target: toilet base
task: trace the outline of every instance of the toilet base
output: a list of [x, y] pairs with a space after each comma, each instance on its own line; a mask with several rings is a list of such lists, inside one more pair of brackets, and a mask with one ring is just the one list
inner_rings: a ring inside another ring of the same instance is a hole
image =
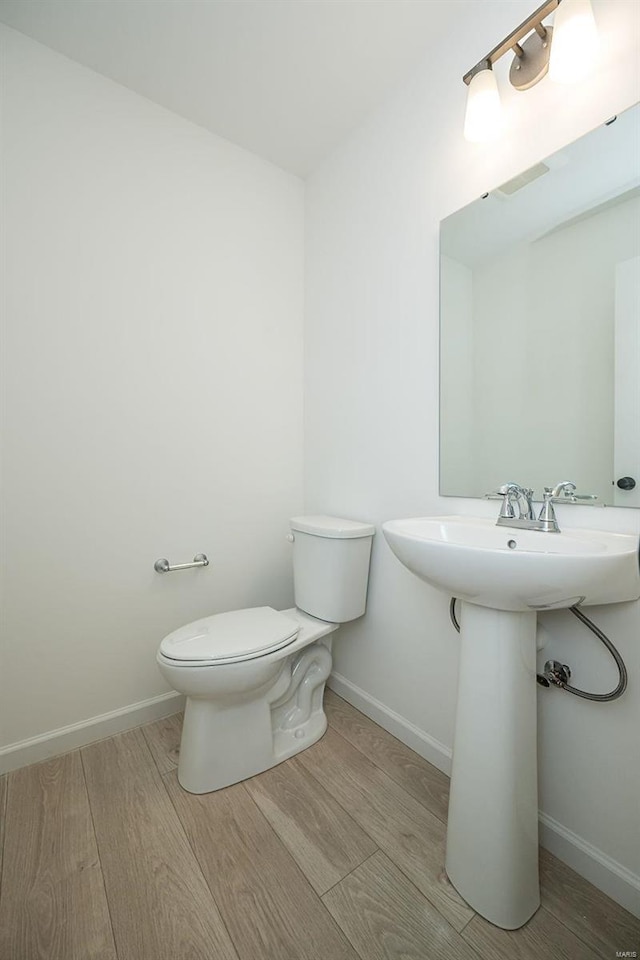
[[259, 774], [307, 748], [321, 738], [328, 726], [323, 707], [324, 686], [331, 671], [331, 639], [328, 635], [282, 660], [282, 667], [274, 681], [240, 700], [210, 699], [187, 696], [178, 767], [178, 781], [186, 791], [197, 794], [212, 792]]

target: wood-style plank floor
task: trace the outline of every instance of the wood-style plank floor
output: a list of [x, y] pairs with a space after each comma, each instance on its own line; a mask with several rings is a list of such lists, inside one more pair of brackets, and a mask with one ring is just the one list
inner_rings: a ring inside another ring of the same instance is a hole
[[177, 715], [0, 778], [0, 960], [512, 960], [609, 960], [619, 951], [640, 951], [640, 922], [545, 851], [541, 851], [542, 907], [520, 931], [501, 931], [476, 915], [449, 884], [443, 868], [448, 781], [444, 775], [329, 690], [325, 702], [330, 728], [319, 744], [266, 773], [213, 794], [192, 796], [181, 789], [175, 776], [182, 719]]

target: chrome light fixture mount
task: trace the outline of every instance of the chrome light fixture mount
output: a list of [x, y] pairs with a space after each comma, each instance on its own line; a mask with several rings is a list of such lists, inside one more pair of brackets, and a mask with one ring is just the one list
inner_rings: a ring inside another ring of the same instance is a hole
[[[559, 6], [560, 0], [548, 0], [514, 30], [469, 71], [463, 77], [464, 84], [469, 85], [475, 74], [483, 70], [491, 69], [494, 63], [507, 53], [512, 50], [516, 57], [511, 66], [509, 77], [511, 83], [517, 90], [527, 90], [540, 81], [548, 72], [553, 29], [541, 22]], [[519, 42], [530, 34], [523, 44]]]

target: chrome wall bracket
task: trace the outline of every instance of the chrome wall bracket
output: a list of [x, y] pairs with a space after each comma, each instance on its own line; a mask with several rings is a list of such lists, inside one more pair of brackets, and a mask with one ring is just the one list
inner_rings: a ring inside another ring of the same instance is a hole
[[159, 573], [171, 572], [200, 567], [205, 567], [209, 565], [209, 561], [206, 555], [202, 553], [194, 556], [193, 562], [170, 565], [168, 560], [164, 558], [156, 560], [154, 564], [154, 570]]

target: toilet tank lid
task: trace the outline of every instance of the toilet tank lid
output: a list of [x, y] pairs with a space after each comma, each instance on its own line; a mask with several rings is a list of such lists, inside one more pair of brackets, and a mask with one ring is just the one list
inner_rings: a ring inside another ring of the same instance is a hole
[[290, 520], [290, 527], [292, 531], [302, 532], [325, 538], [350, 539], [369, 537], [375, 535], [375, 526], [357, 521], [321, 515], [295, 517]]

